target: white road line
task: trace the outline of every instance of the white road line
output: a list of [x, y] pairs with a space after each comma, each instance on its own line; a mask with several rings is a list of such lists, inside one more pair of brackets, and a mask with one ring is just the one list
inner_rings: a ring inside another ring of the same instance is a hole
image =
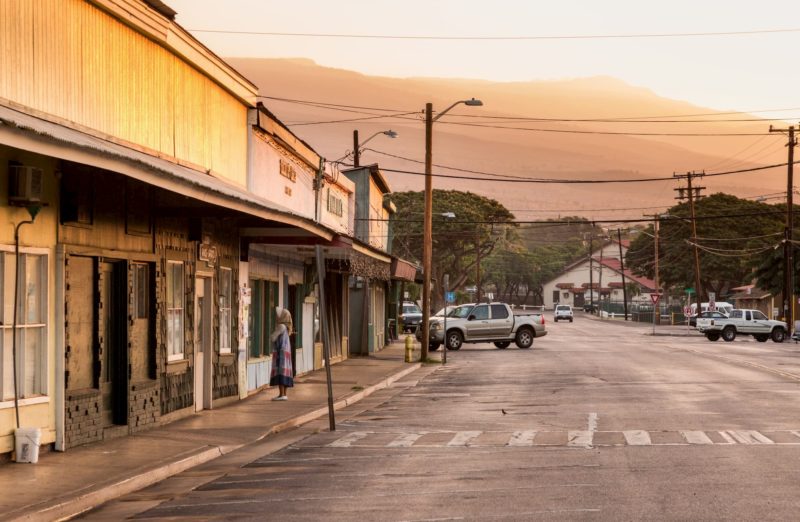
[[704, 445], [713, 444], [710, 438], [706, 435], [704, 431], [680, 431], [681, 434], [686, 441], [690, 444], [695, 444]]
[[514, 432], [511, 438], [508, 443], [508, 446], [532, 446], [535, 437], [537, 432], [533, 430], [526, 431], [518, 431]]
[[648, 432], [643, 430], [628, 430], [623, 432], [624, 436], [628, 445], [633, 446], [647, 446], [652, 444], [650, 437]]
[[568, 441], [567, 445], [573, 447], [583, 447], [588, 448], [592, 446], [593, 438], [593, 431], [568, 431]]
[[331, 443], [327, 444], [327, 447], [338, 447], [336, 448], [350, 447], [352, 443], [362, 439], [368, 436], [369, 432], [351, 432], [351, 433]]
[[791, 434], [795, 435], [795, 436], [800, 438], [800, 431], [790, 431]]
[[729, 430], [726, 432], [732, 436], [739, 444], [774, 444], [774, 442], [757, 431], [749, 430]]
[[458, 431], [455, 435], [446, 445], [450, 447], [457, 446], [466, 446], [469, 441], [479, 436], [483, 432], [479, 431]]
[[592, 432], [597, 431], [598, 421], [598, 414], [596, 413], [589, 413], [588, 418], [588, 431]]
[[736, 443], [734, 439], [728, 434], [724, 431], [719, 431], [718, 433], [725, 439], [727, 444], [734, 444]]
[[399, 436], [388, 444], [387, 447], [410, 447], [425, 433], [407, 433]]

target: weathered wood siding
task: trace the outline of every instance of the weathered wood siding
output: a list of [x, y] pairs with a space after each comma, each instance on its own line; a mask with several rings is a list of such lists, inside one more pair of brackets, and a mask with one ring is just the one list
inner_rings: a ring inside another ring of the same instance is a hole
[[244, 104], [218, 84], [167, 49], [84, 0], [2, 0], [0, 4], [0, 99], [5, 99], [159, 154], [200, 167], [241, 186], [246, 186], [247, 138], [247, 110]]

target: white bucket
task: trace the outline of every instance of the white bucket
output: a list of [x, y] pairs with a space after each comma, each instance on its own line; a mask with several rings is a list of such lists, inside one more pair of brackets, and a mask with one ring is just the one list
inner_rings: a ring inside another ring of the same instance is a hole
[[19, 428], [15, 430], [15, 438], [16, 462], [25, 463], [38, 463], [39, 447], [41, 436], [41, 428]]

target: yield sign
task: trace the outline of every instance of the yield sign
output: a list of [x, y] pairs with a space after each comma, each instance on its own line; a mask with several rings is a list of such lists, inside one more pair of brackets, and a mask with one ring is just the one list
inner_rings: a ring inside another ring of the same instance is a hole
[[650, 294], [650, 297], [654, 305], [658, 303], [660, 299], [661, 295], [662, 294]]

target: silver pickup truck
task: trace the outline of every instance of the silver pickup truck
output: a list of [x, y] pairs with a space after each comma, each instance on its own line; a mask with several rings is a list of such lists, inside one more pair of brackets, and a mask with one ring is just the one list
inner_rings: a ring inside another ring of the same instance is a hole
[[[515, 315], [512, 309], [505, 303], [480, 303], [460, 305], [448, 314], [446, 337], [444, 330], [444, 317], [432, 317], [430, 321], [429, 344], [430, 350], [436, 350], [444, 343], [449, 350], [459, 350], [464, 343], [493, 342], [497, 348], [505, 349], [513, 342], [520, 348], [531, 348], [534, 338], [547, 335], [543, 314]], [[417, 337], [421, 341], [422, 333], [418, 328]]]
[[697, 329], [711, 341], [717, 341], [720, 337], [727, 342], [733, 341], [737, 335], [752, 335], [758, 342], [765, 342], [770, 338], [777, 343], [783, 343], [788, 330], [786, 322], [771, 320], [759, 310], [749, 309], [733, 309], [728, 317], [721, 313], [713, 314], [709, 317], [697, 317]]

